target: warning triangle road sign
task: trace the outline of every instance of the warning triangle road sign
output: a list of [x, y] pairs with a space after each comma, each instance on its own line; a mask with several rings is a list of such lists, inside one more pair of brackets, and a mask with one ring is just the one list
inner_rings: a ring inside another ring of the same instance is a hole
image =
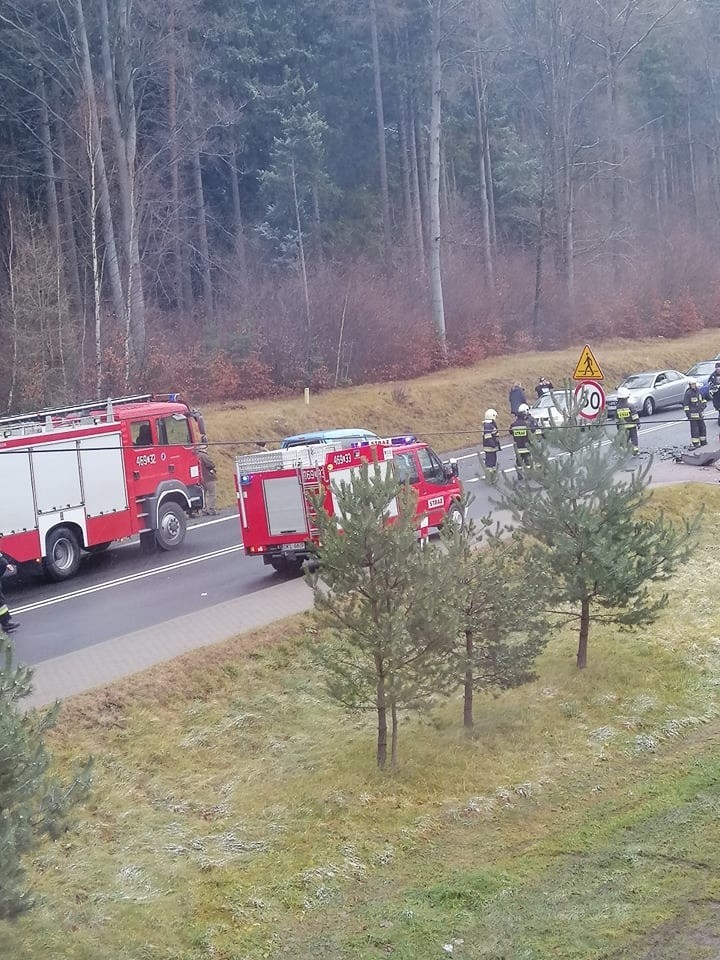
[[584, 380], [588, 379], [597, 380], [604, 380], [604, 375], [589, 346], [585, 345], [576, 366], [573, 376], [573, 380]]

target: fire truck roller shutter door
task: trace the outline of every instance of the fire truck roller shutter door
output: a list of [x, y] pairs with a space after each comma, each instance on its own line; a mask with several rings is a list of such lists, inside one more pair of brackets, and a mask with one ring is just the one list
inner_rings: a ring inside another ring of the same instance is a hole
[[82, 438], [79, 442], [81, 470], [86, 513], [90, 517], [121, 511], [128, 509], [121, 433]]
[[30, 460], [28, 448], [4, 448], [0, 454], [0, 485], [2, 489], [2, 497], [0, 497], [0, 536], [35, 529], [36, 521]]

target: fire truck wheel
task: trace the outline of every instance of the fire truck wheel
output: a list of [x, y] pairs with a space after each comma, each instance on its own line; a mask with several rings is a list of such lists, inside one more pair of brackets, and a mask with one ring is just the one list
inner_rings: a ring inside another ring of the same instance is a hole
[[44, 559], [44, 567], [47, 577], [54, 581], [61, 581], [74, 576], [78, 569], [80, 561], [80, 546], [76, 534], [69, 527], [58, 527], [49, 533], [46, 542], [46, 555]]
[[451, 524], [461, 531], [465, 524], [465, 513], [461, 503], [454, 500], [450, 507], [449, 507], [445, 522]]
[[184, 541], [187, 525], [187, 521], [185, 513], [179, 505], [172, 501], [161, 506], [158, 516], [158, 526], [155, 534], [158, 546], [162, 549], [168, 551], [179, 548]]

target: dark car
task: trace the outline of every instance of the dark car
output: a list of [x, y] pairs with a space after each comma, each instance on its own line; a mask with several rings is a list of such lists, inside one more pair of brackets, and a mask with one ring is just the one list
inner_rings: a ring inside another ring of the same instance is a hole
[[697, 379], [700, 391], [702, 395], [707, 400], [709, 396], [708, 385], [708, 378], [715, 370], [716, 360], [708, 360], [695, 363], [687, 372], [686, 377]]
[[[645, 371], [628, 376], [619, 384], [618, 388], [623, 387], [630, 391], [630, 406], [641, 415], [649, 416], [659, 409], [682, 404], [685, 392], [689, 385], [688, 377], [675, 369]], [[618, 399], [617, 392], [607, 395], [606, 405], [608, 416], [614, 417]]]

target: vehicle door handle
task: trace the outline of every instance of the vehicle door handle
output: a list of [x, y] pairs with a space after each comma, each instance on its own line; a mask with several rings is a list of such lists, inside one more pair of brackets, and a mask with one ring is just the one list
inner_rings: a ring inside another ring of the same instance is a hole
[[175, 471], [175, 467], [173, 464], [169, 464], [168, 467], [168, 472], [170, 473], [174, 473]]

